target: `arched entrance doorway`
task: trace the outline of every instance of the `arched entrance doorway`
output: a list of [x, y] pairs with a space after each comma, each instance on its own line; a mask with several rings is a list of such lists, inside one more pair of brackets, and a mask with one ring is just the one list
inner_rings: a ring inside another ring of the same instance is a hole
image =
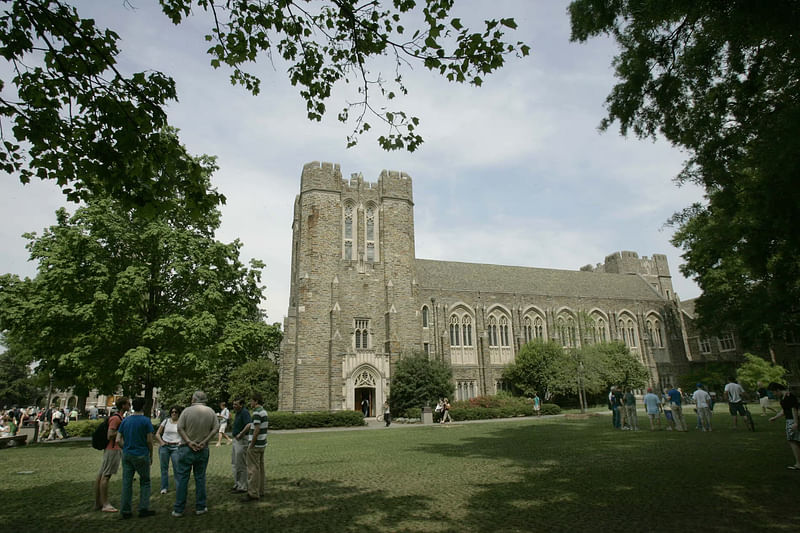
[[374, 372], [370, 368], [362, 367], [355, 372], [354, 377], [354, 406], [355, 410], [361, 411], [364, 400], [369, 401], [369, 410], [367, 414], [368, 417], [375, 416], [376, 410], [375, 402], [376, 400], [376, 394], [377, 378]]

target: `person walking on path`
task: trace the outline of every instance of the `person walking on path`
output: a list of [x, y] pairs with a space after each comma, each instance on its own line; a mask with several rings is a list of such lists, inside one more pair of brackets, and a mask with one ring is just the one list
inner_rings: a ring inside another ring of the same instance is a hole
[[533, 402], [533, 406], [534, 412], [536, 416], [541, 416], [541, 401], [536, 392], [534, 392]]
[[738, 420], [739, 416], [745, 417], [745, 412], [743, 402], [744, 389], [737, 383], [734, 377], [729, 377], [726, 385], [724, 389], [724, 396], [729, 405], [729, 411], [733, 419], [733, 429], [738, 429]]
[[217, 442], [216, 447], [220, 447], [223, 436], [230, 443], [234, 442], [226, 433], [226, 432], [230, 418], [230, 412], [227, 407], [226, 402], [220, 402], [220, 412], [218, 413], [219, 423], [218, 439]]
[[104, 512], [117, 512], [117, 509], [112, 506], [109, 502], [108, 489], [110, 477], [118, 471], [121, 462], [122, 454], [122, 450], [116, 440], [117, 432], [122, 421], [124, 413], [128, 411], [130, 404], [129, 400], [124, 396], [117, 399], [115, 403], [118, 412], [112, 414], [108, 420], [108, 428], [107, 435], [108, 443], [103, 452], [103, 458], [100, 470], [95, 483], [95, 510], [100, 510]]
[[775, 382], [769, 383], [769, 389], [780, 394], [780, 403], [782, 410], [768, 420], [771, 422], [783, 416], [786, 423], [786, 438], [794, 456], [795, 461], [794, 465], [788, 466], [788, 470], [800, 471], [800, 404], [797, 397], [783, 385]]
[[178, 432], [183, 442], [179, 447], [176, 475], [176, 499], [172, 513], [172, 517], [182, 517], [185, 509], [190, 475], [193, 471], [195, 480], [195, 514], [200, 515], [207, 513], [206, 471], [209, 458], [209, 450], [208, 443], [218, 431], [219, 423], [215, 411], [207, 406], [207, 395], [202, 391], [197, 390], [192, 397], [192, 404], [181, 412], [178, 422]]
[[383, 407], [383, 415], [385, 423], [385, 427], [389, 427], [391, 423], [391, 413], [389, 404], [388, 400], [384, 402]]
[[686, 432], [687, 428], [684, 416], [682, 410], [682, 393], [676, 388], [670, 387], [667, 393], [669, 399], [676, 431]]
[[361, 403], [361, 407], [364, 418], [368, 418], [370, 411], [370, 403], [368, 398], [364, 398]]
[[233, 401], [233, 407], [235, 414], [232, 430], [233, 437], [231, 462], [234, 480], [234, 485], [230, 492], [237, 493], [246, 493], [248, 485], [247, 482], [247, 473], [246, 456], [248, 443], [244, 429], [248, 428], [251, 421], [250, 413], [244, 404], [244, 400], [240, 398]]
[[140, 496], [138, 510], [139, 518], [154, 516], [155, 512], [149, 508], [151, 488], [150, 468], [152, 463], [153, 447], [153, 426], [151, 420], [142, 414], [146, 399], [139, 397], [132, 399], [133, 414], [125, 418], [120, 425], [118, 431], [118, 437], [119, 443], [122, 448], [122, 462], [123, 472], [121, 502], [121, 513], [122, 519], [128, 519], [132, 517], [132, 494], [134, 473], [139, 475], [140, 482]]
[[696, 391], [694, 392], [692, 397], [697, 409], [698, 421], [701, 426], [702, 431], [712, 431], [711, 412], [711, 397], [709, 393], [703, 389], [702, 383], [696, 383]]
[[264, 453], [267, 442], [268, 416], [266, 410], [262, 407], [263, 399], [261, 393], [255, 392], [251, 396], [250, 402], [251, 412], [251, 421], [248, 427], [248, 445], [246, 458], [247, 468], [247, 488], [248, 492], [244, 501], [259, 501], [265, 494], [265, 478]]
[[169, 467], [172, 463], [174, 477], [177, 472], [177, 462], [179, 446], [182, 442], [177, 426], [181, 409], [178, 405], [171, 407], [169, 414], [170, 416], [162, 421], [156, 434], [156, 439], [159, 444], [160, 476], [160, 494], [166, 494], [169, 487]]
[[650, 424], [651, 431], [655, 431], [655, 421], [658, 420], [658, 429], [661, 430], [661, 420], [660, 416], [661, 404], [659, 397], [653, 393], [653, 388], [648, 388], [646, 394], [643, 399]]
[[638, 417], [636, 405], [636, 400], [631, 388], [629, 387], [625, 388], [624, 405], [626, 417], [631, 430], [638, 431]]

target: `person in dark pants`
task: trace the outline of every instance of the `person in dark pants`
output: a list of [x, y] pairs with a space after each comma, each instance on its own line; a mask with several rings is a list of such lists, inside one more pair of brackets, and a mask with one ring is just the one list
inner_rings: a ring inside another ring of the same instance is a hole
[[365, 418], [369, 416], [370, 410], [370, 404], [369, 399], [365, 398], [364, 398], [361, 403], [362, 413]]
[[385, 401], [383, 405], [383, 415], [385, 423], [385, 427], [386, 427], [390, 426], [391, 422], [391, 416], [390, 407], [388, 401]]
[[140, 481], [140, 496], [138, 510], [139, 517], [147, 517], [155, 515], [155, 511], [149, 509], [151, 487], [150, 468], [152, 463], [153, 449], [153, 427], [149, 417], [145, 417], [142, 411], [146, 400], [140, 396], [132, 400], [133, 414], [122, 421], [118, 430], [118, 441], [122, 448], [122, 464], [123, 472], [121, 502], [121, 514], [123, 519], [132, 518], [132, 490], [134, 473], [138, 474]]

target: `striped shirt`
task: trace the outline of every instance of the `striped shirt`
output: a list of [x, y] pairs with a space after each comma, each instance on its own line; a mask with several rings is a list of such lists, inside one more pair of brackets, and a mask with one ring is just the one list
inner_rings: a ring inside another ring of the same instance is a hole
[[267, 438], [268, 418], [266, 410], [261, 406], [256, 406], [251, 413], [251, 423], [248, 438], [248, 442], [252, 442], [255, 428], [255, 426], [259, 426], [260, 430], [256, 441], [253, 446], [256, 448], [264, 448], [267, 444]]

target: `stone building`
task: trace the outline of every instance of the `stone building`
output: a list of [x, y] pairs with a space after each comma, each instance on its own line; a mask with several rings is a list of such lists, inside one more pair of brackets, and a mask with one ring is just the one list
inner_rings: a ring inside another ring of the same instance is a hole
[[345, 181], [337, 164], [313, 162], [303, 167], [300, 191], [294, 206], [290, 302], [285, 322], [281, 358], [279, 410], [297, 411], [358, 409], [363, 398], [369, 398], [373, 413], [389, 395], [394, 365], [401, 356], [417, 351], [449, 362], [453, 368], [457, 400], [494, 393], [503, 388], [502, 371], [524, 343], [536, 338], [553, 339], [568, 347], [615, 339], [622, 340], [647, 367], [654, 385], [663, 385], [685, 372], [692, 357], [679, 301], [674, 292], [666, 256], [639, 257], [634, 251], [610, 254], [603, 263], [576, 271], [425, 260], [415, 256], [412, 179], [404, 173], [382, 171], [377, 183], [366, 182], [358, 173]]

